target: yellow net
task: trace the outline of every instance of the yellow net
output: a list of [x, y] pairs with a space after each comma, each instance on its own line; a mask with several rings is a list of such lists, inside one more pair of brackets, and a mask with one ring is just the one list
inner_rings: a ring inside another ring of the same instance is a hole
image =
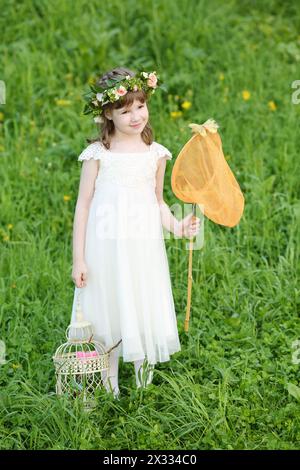
[[244, 197], [236, 180], [224, 157], [222, 147], [221, 139], [217, 131], [218, 125], [214, 120], [209, 119], [202, 126], [194, 123], [188, 125], [192, 128], [194, 134], [181, 150], [177, 158], [172, 171], [171, 184], [174, 194], [181, 200], [188, 203], [194, 203], [201, 204], [204, 209], [204, 215], [214, 222], [225, 226], [232, 227], [238, 224], [244, 209]]

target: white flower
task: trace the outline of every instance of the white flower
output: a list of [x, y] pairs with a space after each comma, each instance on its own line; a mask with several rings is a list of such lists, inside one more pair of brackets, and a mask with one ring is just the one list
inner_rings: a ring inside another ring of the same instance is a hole
[[103, 93], [97, 93], [96, 96], [97, 99], [100, 103], [102, 101]]
[[148, 73], [144, 72], [142, 72], [142, 74], [144, 78], [148, 78]]
[[129, 79], [131, 78], [130, 75], [128, 75], [124, 78]]
[[97, 100], [95, 100], [91, 102], [96, 106], [100, 105], [99, 104]]
[[98, 116], [94, 117], [94, 122], [97, 123], [103, 123], [104, 122], [102, 117], [101, 116]]

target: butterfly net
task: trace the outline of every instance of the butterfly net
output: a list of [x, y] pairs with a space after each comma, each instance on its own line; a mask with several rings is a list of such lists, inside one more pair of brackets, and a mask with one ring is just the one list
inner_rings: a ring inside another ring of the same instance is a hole
[[216, 223], [226, 226], [231, 227], [235, 226], [239, 221], [243, 212], [244, 206], [244, 198], [239, 186], [223, 155], [221, 139], [219, 135], [216, 131], [214, 133], [207, 131], [204, 136], [199, 133], [195, 133], [182, 149], [177, 158], [172, 171], [171, 184], [174, 194], [181, 200], [188, 203], [195, 203], [199, 204], [201, 209], [208, 218]]

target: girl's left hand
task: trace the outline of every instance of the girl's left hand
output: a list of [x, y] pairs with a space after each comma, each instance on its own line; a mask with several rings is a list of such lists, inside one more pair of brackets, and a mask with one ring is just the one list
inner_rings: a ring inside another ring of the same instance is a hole
[[199, 218], [193, 215], [193, 213], [189, 213], [188, 216], [181, 220], [182, 230], [182, 237], [190, 238], [193, 237], [199, 233], [200, 228], [200, 224], [201, 222]]

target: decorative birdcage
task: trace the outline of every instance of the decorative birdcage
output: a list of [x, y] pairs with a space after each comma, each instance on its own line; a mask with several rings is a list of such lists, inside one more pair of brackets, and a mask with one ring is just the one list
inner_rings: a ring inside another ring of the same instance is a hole
[[107, 351], [101, 343], [93, 338], [93, 327], [91, 323], [85, 320], [82, 311], [80, 301], [80, 290], [77, 297], [76, 312], [76, 321], [70, 324], [66, 331], [67, 342], [58, 347], [53, 357], [56, 376], [56, 391], [57, 395], [64, 395], [70, 398], [80, 397], [83, 401], [85, 410], [89, 410], [94, 408], [96, 404], [94, 397], [95, 391], [103, 386], [101, 372], [109, 370], [109, 353], [121, 343], [121, 340]]

